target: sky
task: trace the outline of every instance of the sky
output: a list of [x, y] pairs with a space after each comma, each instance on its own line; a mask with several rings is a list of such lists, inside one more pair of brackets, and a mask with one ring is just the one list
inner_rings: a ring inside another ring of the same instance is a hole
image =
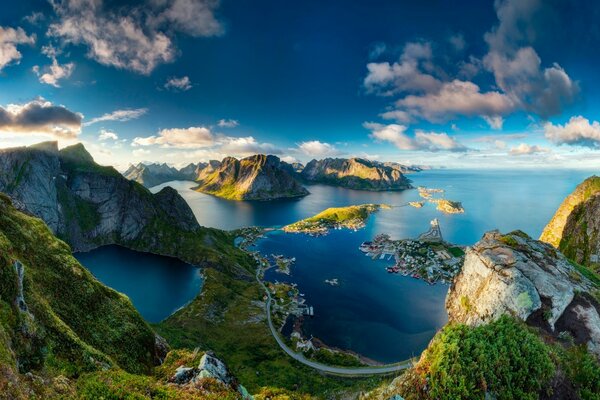
[[596, 168], [600, 161], [600, 81], [596, 77], [600, 61], [600, 4], [594, 1], [536, 0], [399, 2], [395, 1], [159, 0], [137, 1], [96, 0], [0, 0], [0, 148], [27, 145], [47, 140], [57, 140], [61, 148], [81, 141], [99, 163], [123, 169], [136, 162], [165, 162], [177, 166], [229, 156], [242, 157], [257, 153], [275, 154], [287, 161], [306, 162], [314, 158], [351, 157], [451, 168]]

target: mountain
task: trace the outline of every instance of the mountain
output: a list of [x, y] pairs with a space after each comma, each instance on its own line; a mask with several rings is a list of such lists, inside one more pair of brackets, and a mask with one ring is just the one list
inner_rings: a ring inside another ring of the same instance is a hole
[[397, 163], [381, 163], [358, 158], [345, 159], [339, 158], [328, 158], [321, 160], [311, 160], [301, 172], [301, 177], [306, 181], [312, 183], [321, 183], [353, 189], [376, 191], [395, 190], [402, 190], [411, 188], [410, 181], [404, 175], [406, 168]]
[[128, 179], [139, 183], [149, 188], [159, 185], [166, 182], [177, 180], [195, 180], [200, 170], [204, 168], [207, 164], [202, 163], [196, 164], [191, 163], [179, 170], [166, 164], [167, 163], [159, 164], [155, 163], [151, 164], [138, 163], [137, 165], [131, 165], [123, 174], [124, 177]]
[[223, 363], [210, 353], [180, 349], [170, 351], [168, 344], [141, 317], [127, 297], [103, 285], [72, 256], [69, 246], [57, 239], [41, 220], [17, 211], [7, 195], [0, 195], [0, 399], [20, 400], [33, 399], [100, 399], [133, 398], [140, 399], [159, 398], [182, 399], [249, 399], [246, 391]]
[[154, 195], [138, 183], [126, 179], [113, 168], [97, 165], [81, 143], [58, 151], [57, 142], [46, 142], [38, 145], [0, 150], [0, 191], [10, 196], [18, 208], [43, 219], [54, 233], [69, 244], [76, 251], [83, 251], [108, 244], [118, 244], [134, 249], [177, 257], [194, 264], [213, 262], [222, 258], [222, 252], [229, 251], [229, 235], [222, 231], [200, 227], [187, 203], [174, 189], [167, 187]]
[[278, 157], [270, 155], [255, 155], [239, 160], [232, 157], [227, 157], [217, 166], [212, 166], [212, 172], [201, 173], [198, 179], [199, 185], [194, 190], [233, 200], [267, 200], [305, 196], [310, 193], [303, 186], [286, 171], [287, 167]]
[[590, 266], [599, 262], [600, 246], [600, 177], [592, 176], [583, 182], [564, 200], [551, 220], [544, 229], [540, 239], [550, 244], [578, 263]]
[[547, 243], [534, 240], [519, 230], [504, 235], [496, 230], [485, 234], [481, 240], [468, 250], [461, 272], [455, 277], [446, 299], [449, 323], [437, 333], [414, 367], [388, 385], [384, 385], [364, 396], [364, 400], [388, 400], [399, 394], [406, 400], [452, 399], [525, 399], [595, 399], [600, 391], [600, 295], [598, 283], [588, 278], [593, 273], [573, 263]]

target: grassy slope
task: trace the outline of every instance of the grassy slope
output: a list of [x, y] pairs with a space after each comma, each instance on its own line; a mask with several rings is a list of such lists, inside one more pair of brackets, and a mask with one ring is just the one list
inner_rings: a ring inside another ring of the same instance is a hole
[[[42, 221], [16, 211], [4, 195], [0, 195], [0, 339], [0, 360], [4, 366], [17, 371], [17, 361], [22, 373], [31, 370], [44, 374], [60, 374], [70, 377], [108, 365], [118, 366], [134, 373], [149, 372], [152, 368], [154, 357], [154, 333], [137, 312], [126, 297], [100, 283], [72, 257], [70, 248], [63, 242], [55, 238]], [[14, 302], [17, 294], [18, 280], [13, 265], [17, 259], [24, 265], [24, 296], [31, 315], [19, 311]], [[7, 383], [0, 376], [0, 388]]]

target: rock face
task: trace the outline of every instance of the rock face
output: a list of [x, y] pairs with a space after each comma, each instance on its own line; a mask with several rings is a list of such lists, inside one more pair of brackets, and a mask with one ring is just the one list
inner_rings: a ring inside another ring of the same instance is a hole
[[353, 189], [377, 191], [394, 190], [402, 190], [411, 188], [410, 181], [403, 174], [408, 170], [399, 164], [393, 163], [381, 163], [358, 158], [345, 159], [337, 158], [329, 158], [321, 160], [311, 160], [302, 171], [301, 177], [308, 182], [328, 184]]
[[171, 188], [166, 188], [154, 195], [138, 183], [127, 180], [111, 167], [100, 167], [80, 143], [59, 151], [55, 141], [34, 146], [0, 150], [0, 191], [9, 195], [18, 207], [44, 220], [54, 233], [69, 243], [75, 251], [83, 251], [106, 244], [118, 244], [164, 254], [177, 256], [183, 243], [175, 242], [170, 235], [179, 232], [184, 243], [184, 234], [198, 234], [201, 229], [186, 202]]
[[450, 320], [471, 325], [478, 325], [492, 321], [507, 313], [517, 317], [554, 335], [567, 331], [572, 335], [577, 343], [586, 343], [591, 351], [600, 356], [600, 304], [589, 294], [594, 288], [593, 283], [580, 273], [562, 254], [546, 243], [534, 240], [519, 231], [504, 235], [495, 230], [485, 234], [481, 240], [468, 250], [462, 270], [453, 282], [446, 300], [446, 306]]
[[218, 166], [211, 166], [212, 172], [202, 172], [198, 178], [198, 185], [194, 190], [234, 200], [266, 200], [297, 197], [303, 196], [309, 193], [301, 184], [288, 173], [278, 157], [270, 155], [255, 155], [240, 160], [230, 157], [225, 158]]
[[195, 180], [200, 170], [204, 168], [207, 164], [202, 163], [196, 164], [192, 163], [181, 169], [177, 169], [169, 166], [165, 163], [161, 164], [147, 164], [139, 163], [136, 165], [131, 165], [123, 174], [124, 177], [128, 179], [139, 183], [149, 188], [159, 185], [166, 182], [177, 180]]
[[600, 246], [600, 177], [593, 176], [581, 183], [563, 202], [541, 235], [540, 240], [548, 243], [557, 248], [567, 256], [577, 262], [584, 265], [596, 264], [599, 262]]

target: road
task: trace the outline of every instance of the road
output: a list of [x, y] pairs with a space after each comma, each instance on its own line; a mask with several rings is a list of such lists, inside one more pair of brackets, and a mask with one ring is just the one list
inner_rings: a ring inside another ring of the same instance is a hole
[[272, 322], [271, 315], [271, 307], [272, 297], [270, 292], [260, 278], [260, 273], [265, 270], [257, 268], [256, 278], [258, 282], [263, 288], [267, 295], [267, 301], [265, 307], [266, 314], [269, 327], [273, 336], [283, 351], [284, 351], [291, 357], [301, 363], [317, 370], [330, 374], [352, 376], [364, 376], [394, 373], [412, 367], [412, 360], [408, 360], [403, 362], [389, 365], [362, 367], [337, 367], [327, 365], [307, 359], [302, 353], [297, 353], [287, 346], [285, 342], [282, 340]]

